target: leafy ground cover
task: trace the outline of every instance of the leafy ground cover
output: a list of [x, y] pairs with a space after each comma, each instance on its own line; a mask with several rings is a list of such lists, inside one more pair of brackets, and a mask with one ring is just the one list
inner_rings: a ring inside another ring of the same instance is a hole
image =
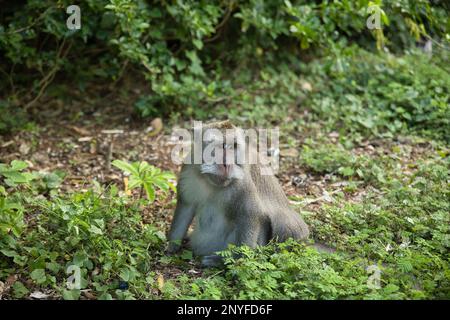
[[[164, 119], [164, 125], [134, 118], [129, 101], [135, 99], [138, 109], [141, 97], [126, 86], [107, 97], [81, 94], [68, 100], [52, 99], [52, 103], [61, 107], [58, 111], [43, 110], [40, 118], [20, 131], [0, 137], [0, 297], [5, 298], [96, 299], [229, 298], [270, 299], [450, 299], [450, 219], [449, 78], [444, 52], [431, 58], [418, 51], [399, 56], [351, 48], [311, 62], [240, 71], [230, 83], [228, 98], [208, 105], [196, 114], [197, 118], [227, 117], [244, 126], [279, 126], [282, 133], [280, 146], [281, 162], [279, 178], [293, 205], [311, 227], [313, 240], [335, 248], [330, 252], [319, 252], [313, 247], [296, 243], [274, 244], [258, 249], [232, 248], [224, 254], [227, 263], [224, 269], [202, 270], [188, 249], [173, 257], [165, 254], [165, 236], [175, 204], [174, 175], [178, 169], [170, 160], [170, 129], [182, 123], [183, 115], [175, 113]], [[81, 289], [74, 289], [66, 284], [74, 265], [80, 269]], [[95, 108], [100, 104], [108, 104], [101, 111]]]

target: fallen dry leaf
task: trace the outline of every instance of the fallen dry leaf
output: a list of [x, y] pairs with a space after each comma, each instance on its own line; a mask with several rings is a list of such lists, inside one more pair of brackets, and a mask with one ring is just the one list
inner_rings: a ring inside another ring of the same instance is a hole
[[1, 298], [3, 294], [6, 290], [6, 288], [5, 284], [1, 281], [0, 282], [0, 298]]
[[111, 134], [123, 134], [124, 132], [124, 130], [118, 129], [113, 129], [109, 130], [102, 130], [101, 132], [104, 134], [110, 135]]
[[200, 272], [194, 269], [190, 269], [189, 271], [188, 269], [188, 273], [195, 274], [200, 274]]
[[82, 137], [78, 139], [78, 142], [87, 142], [92, 140], [93, 138], [94, 137], [87, 136], [86, 137]]
[[301, 88], [305, 91], [312, 91], [312, 87], [310, 83], [305, 81], [305, 83], [304, 81], [301, 85]]
[[36, 291], [30, 294], [30, 298], [39, 299], [45, 299], [49, 297], [49, 295], [39, 291]]
[[164, 276], [161, 274], [160, 274], [157, 276], [157, 280], [158, 288], [161, 292], [164, 286], [165, 281], [164, 280]]
[[1, 147], [4, 148], [5, 148], [13, 144], [14, 142], [15, 141], [11, 140], [7, 142], [4, 143], [4, 145], [3, 143]]
[[87, 299], [94, 300], [97, 298], [96, 295], [93, 294], [89, 291], [91, 290], [81, 290], [81, 291]]
[[17, 281], [18, 277], [18, 276], [14, 274], [12, 275], [11, 275], [6, 278], [6, 282], [5, 282], [7, 286], [11, 286]]
[[280, 155], [284, 157], [298, 157], [299, 153], [297, 149], [293, 148], [289, 148], [287, 149], [283, 149], [280, 151]]
[[131, 196], [132, 195], [131, 191], [128, 186], [129, 184], [129, 182], [128, 177], [124, 177], [123, 179], [124, 185], [124, 191], [127, 196]]
[[155, 136], [159, 134], [162, 131], [163, 127], [163, 123], [161, 119], [162, 118], [156, 118], [151, 121], [151, 125], [148, 129], [149, 131], [148, 135], [151, 136]]
[[90, 132], [86, 130], [86, 129], [71, 125], [72, 126], [67, 126], [68, 128], [72, 130], [76, 133], [83, 136], [87, 136], [91, 133]]
[[22, 143], [19, 148], [19, 152], [23, 155], [24, 155], [28, 154], [31, 148], [30, 147], [27, 143]]

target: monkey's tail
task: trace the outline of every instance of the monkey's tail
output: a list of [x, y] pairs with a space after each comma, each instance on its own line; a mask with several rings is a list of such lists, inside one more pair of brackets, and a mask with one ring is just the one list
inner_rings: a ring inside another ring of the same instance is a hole
[[319, 252], [324, 253], [332, 253], [336, 252], [336, 248], [330, 246], [322, 243], [317, 242], [310, 245], [314, 248]]

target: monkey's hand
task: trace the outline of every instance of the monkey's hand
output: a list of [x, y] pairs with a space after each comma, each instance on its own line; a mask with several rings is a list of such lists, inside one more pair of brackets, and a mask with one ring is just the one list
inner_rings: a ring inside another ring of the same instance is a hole
[[173, 254], [177, 252], [181, 249], [181, 241], [170, 241], [167, 248], [167, 252], [170, 254]]
[[202, 267], [209, 268], [217, 267], [221, 267], [224, 265], [222, 256], [217, 255], [210, 255], [206, 256], [203, 256], [201, 260]]

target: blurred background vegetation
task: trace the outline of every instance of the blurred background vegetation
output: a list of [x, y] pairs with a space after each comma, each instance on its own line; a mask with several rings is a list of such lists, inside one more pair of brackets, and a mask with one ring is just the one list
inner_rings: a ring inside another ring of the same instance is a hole
[[[292, 96], [299, 98], [295, 84], [304, 75], [319, 76], [321, 86], [314, 98], [322, 99], [325, 94], [332, 100], [323, 100], [320, 106], [311, 103], [316, 113], [331, 112], [334, 117], [357, 118], [364, 114], [361, 125], [377, 133], [388, 130], [395, 132], [404, 126], [424, 129], [434, 125], [441, 136], [448, 123], [448, 75], [424, 62], [416, 68], [410, 68], [417, 58], [394, 61], [365, 53], [380, 51], [401, 54], [431, 41], [438, 52], [448, 48], [450, 22], [448, 18], [449, 4], [445, 1], [320, 1], [260, 0], [238, 1], [190, 1], [94, 0], [81, 2], [82, 28], [74, 31], [67, 30], [65, 9], [72, 1], [31, 1], [4, 2], [0, 17], [0, 69], [1, 101], [0, 130], [7, 131], [19, 125], [26, 115], [32, 115], [37, 102], [45, 96], [69, 99], [74, 90], [84, 91], [94, 82], [117, 84], [127, 74], [132, 74], [135, 81], [146, 83], [143, 92], [132, 102], [140, 115], [207, 119], [213, 109], [217, 117], [239, 113], [242, 119], [257, 122], [265, 115], [250, 111], [270, 102], [282, 119]], [[382, 29], [369, 30], [366, 25], [370, 5], [380, 8]], [[287, 91], [278, 97], [284, 101], [266, 101], [274, 90]], [[428, 73], [437, 78], [431, 84], [420, 75]], [[255, 102], [253, 92], [268, 92]], [[348, 86], [350, 93], [336, 98], [331, 93], [341, 94]], [[362, 100], [353, 97], [362, 91], [367, 92]], [[380, 88], [380, 83], [393, 82], [385, 88]], [[374, 67], [379, 73], [374, 76], [371, 72]], [[420, 101], [411, 101], [418, 95]], [[394, 119], [392, 124], [385, 123]]]

